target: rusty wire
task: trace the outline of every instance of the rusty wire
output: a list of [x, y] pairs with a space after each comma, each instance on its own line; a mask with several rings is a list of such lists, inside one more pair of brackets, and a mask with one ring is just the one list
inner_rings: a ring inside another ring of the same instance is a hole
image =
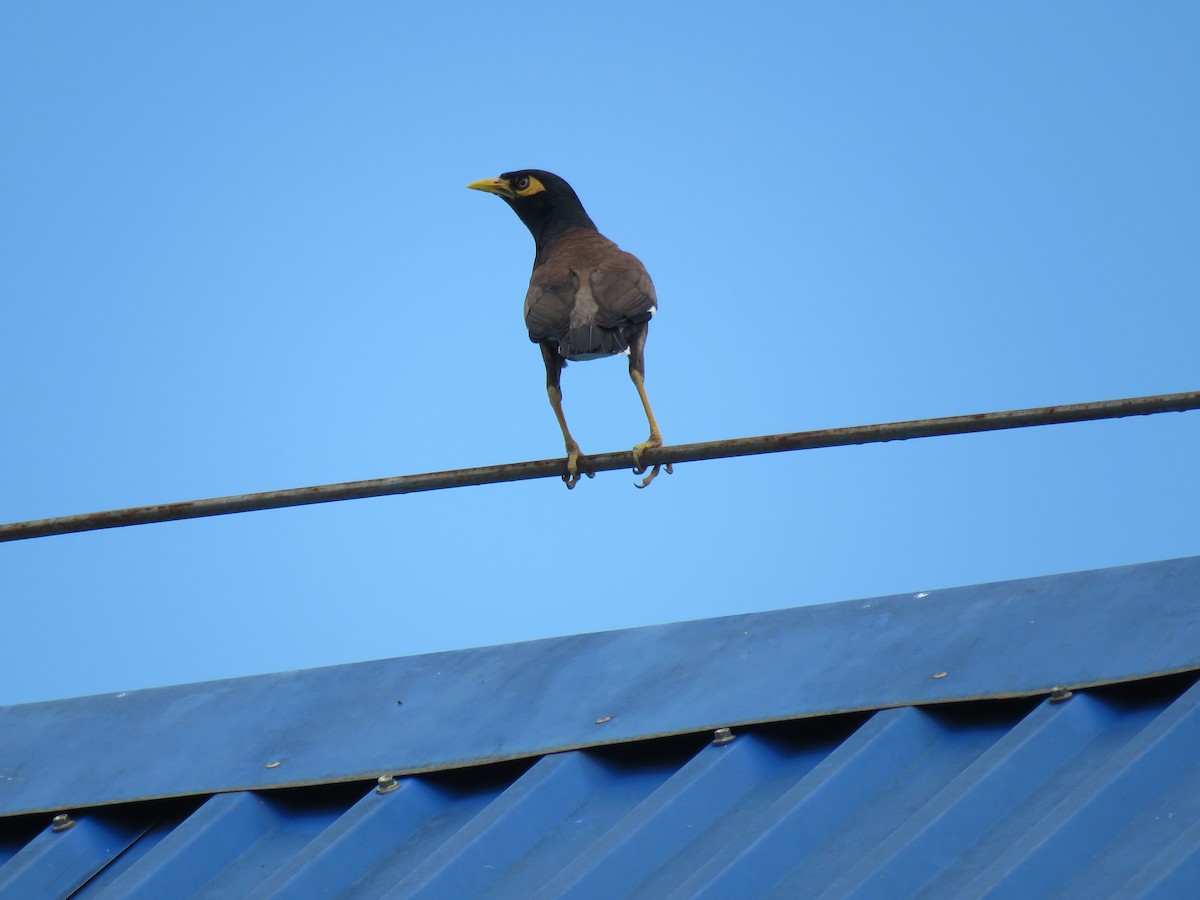
[[[96, 512], [0, 525], [0, 542], [111, 528], [337, 501], [560, 476], [566, 474], [566, 458], [559, 458], [280, 490]], [[642, 463], [655, 464], [680, 463], [770, 453], [883, 442], [1192, 410], [1200, 408], [1200, 391], [1124, 399], [741, 438], [663, 447], [643, 453]], [[633, 468], [632, 452], [624, 451], [587, 456], [587, 468], [593, 472]]]

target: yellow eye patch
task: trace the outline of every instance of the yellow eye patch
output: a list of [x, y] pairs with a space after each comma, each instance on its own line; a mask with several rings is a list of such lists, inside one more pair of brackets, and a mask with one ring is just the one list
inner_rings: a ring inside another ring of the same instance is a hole
[[530, 176], [520, 176], [522, 177], [512, 180], [511, 185], [516, 195], [520, 197], [527, 197], [546, 190], [543, 184], [536, 177]]

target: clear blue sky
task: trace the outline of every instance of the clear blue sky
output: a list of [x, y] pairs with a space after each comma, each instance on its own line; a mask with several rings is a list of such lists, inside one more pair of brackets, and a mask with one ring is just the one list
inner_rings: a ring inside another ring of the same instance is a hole
[[[661, 299], [647, 349], [647, 385], [668, 444], [1198, 389], [1200, 318], [1200, 7], [1193, 3], [507, 4], [128, 3], [0, 6], [0, 296], [4, 308], [0, 520], [13, 521], [153, 503], [551, 457], [563, 449], [520, 312], [534, 247], [505, 204], [464, 185], [518, 167], [545, 167], [569, 179], [602, 230], [647, 263]], [[639, 492], [630, 473], [606, 473], [572, 491], [549, 479], [0, 544], [0, 704], [131, 689], [1101, 567], [1200, 553], [1200, 412], [685, 465]], [[566, 412], [585, 453], [625, 449], [645, 437], [645, 421], [621, 360], [571, 365], [564, 378]]]

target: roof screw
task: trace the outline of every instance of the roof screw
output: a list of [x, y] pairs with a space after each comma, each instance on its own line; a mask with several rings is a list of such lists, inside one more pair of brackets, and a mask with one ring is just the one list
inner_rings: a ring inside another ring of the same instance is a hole
[[711, 743], [714, 745], [723, 745], [732, 742], [735, 738], [735, 736], [729, 727], [720, 727], [714, 731]]
[[391, 774], [378, 777], [376, 791], [379, 795], [391, 792], [399, 788], [400, 784]]
[[52, 832], [60, 832], [65, 831], [73, 827], [77, 824], [68, 814], [63, 813], [55, 815], [52, 820], [51, 827]]
[[1052, 690], [1049, 696], [1049, 702], [1054, 704], [1064, 702], [1073, 696], [1073, 692], [1064, 686], [1055, 686]]

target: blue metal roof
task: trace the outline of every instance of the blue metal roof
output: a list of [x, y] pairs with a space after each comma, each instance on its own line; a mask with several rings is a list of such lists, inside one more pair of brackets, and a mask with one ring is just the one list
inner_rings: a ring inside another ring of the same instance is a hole
[[[1195, 896], [1200, 879], [1200, 558], [991, 585], [135, 693], [0, 709], [0, 897], [364, 896], [427, 897], [883, 897]], [[712, 742], [718, 726], [733, 726], [734, 740]], [[397, 787], [380, 791], [373, 777], [393, 774]]]

